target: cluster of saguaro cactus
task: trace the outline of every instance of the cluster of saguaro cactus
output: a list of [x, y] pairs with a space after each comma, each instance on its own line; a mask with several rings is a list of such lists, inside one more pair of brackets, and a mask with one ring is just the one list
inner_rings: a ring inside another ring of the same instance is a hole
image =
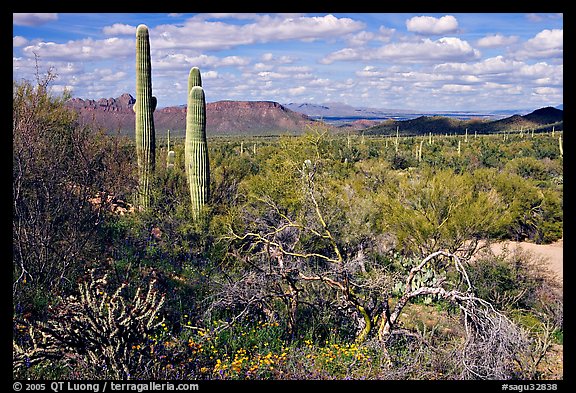
[[192, 206], [192, 215], [194, 220], [200, 219], [205, 205], [208, 203], [209, 198], [210, 178], [208, 152], [206, 136], [206, 106], [204, 90], [201, 85], [201, 78], [199, 69], [196, 67], [192, 67], [189, 74], [188, 85], [188, 94], [186, 124], [185, 151], [185, 164], [189, 187]]
[[150, 200], [150, 186], [151, 176], [155, 169], [155, 133], [153, 113], [156, 107], [156, 98], [152, 96], [151, 69], [151, 64], [149, 34], [148, 29], [146, 25], [141, 24], [137, 27], [136, 36], [136, 101], [133, 108], [135, 113], [135, 125], [136, 147], [139, 177], [139, 182], [138, 203], [141, 208], [148, 208]]
[[[136, 144], [139, 178], [138, 203], [142, 209], [150, 206], [150, 188], [151, 176], [155, 169], [155, 133], [153, 113], [156, 107], [156, 98], [152, 96], [150, 45], [148, 27], [142, 24], [137, 27], [136, 36], [136, 102], [133, 108], [136, 116], [135, 123]], [[199, 219], [204, 207], [208, 203], [210, 182], [208, 153], [206, 135], [206, 102], [199, 69], [192, 66], [188, 79], [188, 90], [186, 124], [185, 157], [185, 169], [188, 180], [192, 205], [193, 220]], [[170, 133], [168, 129], [168, 141], [167, 168], [174, 168], [175, 151], [170, 150]]]

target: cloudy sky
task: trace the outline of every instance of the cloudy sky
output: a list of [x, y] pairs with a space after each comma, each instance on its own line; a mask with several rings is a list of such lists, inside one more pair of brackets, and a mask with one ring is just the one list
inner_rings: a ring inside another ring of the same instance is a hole
[[192, 65], [200, 68], [208, 102], [223, 100], [269, 100], [284, 103], [316, 103], [340, 102], [359, 107], [410, 109], [425, 111], [528, 109], [563, 104], [563, 14], [471, 13], [432, 14], [376, 13], [344, 14], [238, 14], [82, 13], [13, 13], [13, 80], [34, 80], [37, 58], [41, 73], [52, 67], [58, 77], [51, 87], [56, 93], [66, 88], [76, 97], [93, 99], [117, 97], [126, 92], [135, 96], [135, 35], [138, 24], [146, 24], [150, 30], [153, 92], [160, 107], [184, 104], [186, 99], [187, 76]]

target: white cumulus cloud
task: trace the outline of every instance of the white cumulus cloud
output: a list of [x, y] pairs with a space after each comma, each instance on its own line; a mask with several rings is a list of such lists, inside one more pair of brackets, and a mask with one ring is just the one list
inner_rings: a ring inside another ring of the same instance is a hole
[[417, 16], [407, 20], [406, 24], [408, 31], [416, 32], [416, 33], [428, 35], [439, 35], [456, 32], [458, 28], [458, 21], [453, 15], [447, 15], [440, 18], [438, 18], [427, 16]]
[[504, 36], [500, 34], [492, 34], [494, 35], [489, 35], [482, 38], [477, 41], [477, 45], [480, 47], [484, 47], [488, 48], [504, 46], [510, 45], [516, 43], [518, 40], [518, 36]]
[[386, 60], [406, 62], [455, 61], [469, 61], [480, 57], [480, 52], [472, 47], [468, 42], [454, 37], [444, 37], [434, 41], [427, 38], [417, 42], [398, 42], [385, 45], [379, 48], [346, 48], [329, 54], [322, 59], [321, 63], [326, 64], [330, 64], [336, 61], [349, 60]]
[[445, 92], [456, 93], [469, 92], [473, 90], [473, 87], [469, 85], [453, 84], [446, 84], [442, 86], [441, 90]]
[[54, 21], [58, 19], [58, 13], [13, 13], [13, 24], [21, 26], [38, 26], [50, 22]]
[[50, 60], [96, 60], [117, 58], [120, 57], [133, 56], [134, 50], [134, 42], [131, 40], [115, 38], [111, 38], [103, 40], [94, 40], [90, 38], [80, 40], [67, 42], [62, 44], [51, 42], [40, 42], [23, 48], [23, 53], [30, 57], [37, 53], [42, 58]]
[[288, 89], [289, 96], [290, 95], [292, 96], [297, 95], [301, 95], [305, 93], [307, 89], [306, 88], [305, 86], [299, 86], [297, 87]]
[[545, 29], [532, 38], [525, 42], [521, 49], [516, 54], [517, 58], [522, 59], [534, 58], [551, 57], [557, 58], [563, 56], [563, 29]]
[[25, 45], [29, 42], [28, 41], [25, 37], [19, 36], [14, 36], [13, 39], [13, 47], [20, 47]]
[[318, 16], [262, 15], [255, 17], [247, 24], [230, 24], [217, 20], [208, 20], [205, 15], [190, 18], [182, 25], [161, 25], [154, 28], [150, 34], [151, 40], [157, 48], [180, 48], [214, 50], [221, 50], [243, 45], [291, 40], [312, 40], [333, 38], [339, 36], [343, 36], [364, 29], [365, 23], [348, 18], [338, 18], [333, 15], [329, 14], [324, 16]]
[[105, 26], [102, 30], [105, 35], [135, 35], [137, 27], [131, 25], [118, 23], [116, 23], [110, 26]]

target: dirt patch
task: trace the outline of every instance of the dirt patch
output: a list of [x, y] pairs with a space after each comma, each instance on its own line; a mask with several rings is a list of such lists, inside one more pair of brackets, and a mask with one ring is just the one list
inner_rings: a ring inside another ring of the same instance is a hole
[[556, 276], [559, 281], [563, 284], [563, 238], [553, 243], [545, 245], [541, 245], [527, 242], [505, 241], [491, 244], [490, 249], [496, 255], [500, 255], [503, 251], [513, 252], [518, 248], [532, 253], [542, 259], [548, 269]]

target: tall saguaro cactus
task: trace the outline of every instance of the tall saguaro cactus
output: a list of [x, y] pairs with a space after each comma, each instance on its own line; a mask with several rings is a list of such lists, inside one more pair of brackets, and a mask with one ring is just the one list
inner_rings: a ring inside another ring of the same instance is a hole
[[139, 204], [141, 208], [148, 208], [150, 200], [150, 179], [155, 169], [155, 133], [153, 113], [156, 107], [156, 98], [152, 96], [151, 69], [151, 64], [149, 34], [148, 29], [146, 25], [141, 24], [137, 27], [136, 36], [136, 101], [133, 108], [135, 112], [135, 128], [136, 144], [139, 178]]
[[209, 163], [206, 133], [206, 107], [205, 96], [203, 88], [195, 83], [201, 83], [199, 68], [193, 67], [190, 72], [189, 76], [186, 124], [185, 155], [185, 162], [191, 198], [193, 219], [196, 221], [200, 219], [204, 207], [208, 202], [210, 195], [210, 182]]

